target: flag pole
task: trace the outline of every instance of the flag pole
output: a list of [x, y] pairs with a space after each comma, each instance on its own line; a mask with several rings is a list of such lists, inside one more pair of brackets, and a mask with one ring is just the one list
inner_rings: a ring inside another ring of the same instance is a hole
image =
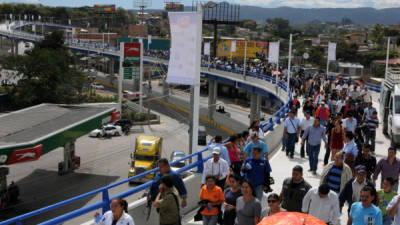
[[387, 51], [386, 56], [385, 71], [385, 80], [387, 79], [388, 69], [389, 60], [390, 48], [390, 37], [388, 37], [387, 44]]

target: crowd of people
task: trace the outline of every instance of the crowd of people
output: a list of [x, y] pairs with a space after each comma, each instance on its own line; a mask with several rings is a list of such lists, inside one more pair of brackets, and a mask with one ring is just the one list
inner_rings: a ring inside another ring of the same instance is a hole
[[[219, 136], [215, 136], [207, 145], [213, 157], [205, 162], [202, 176], [200, 193], [189, 193], [199, 195], [199, 210], [194, 220], [202, 220], [204, 225], [224, 224], [229, 225], [255, 225], [264, 218], [280, 212], [301, 212], [309, 214], [331, 225], [339, 225], [341, 213], [348, 213], [347, 224], [362, 225], [400, 224], [400, 195], [397, 195], [400, 170], [400, 159], [396, 157], [396, 148], [388, 147], [387, 155], [378, 161], [375, 152], [376, 131], [379, 125], [378, 112], [373, 106], [371, 93], [363, 82], [350, 79], [345, 80], [340, 77], [331, 79], [314, 74], [305, 74], [300, 71], [290, 80], [294, 98], [290, 101], [291, 111], [283, 121], [282, 149], [290, 161], [296, 156], [296, 145], [299, 145], [299, 157], [309, 159], [309, 173], [316, 176], [319, 164], [318, 159], [323, 141], [325, 152], [319, 187], [312, 187], [305, 179], [303, 166], [297, 165], [291, 169], [291, 176], [284, 179], [280, 193], [274, 193], [270, 186], [274, 182], [272, 169], [269, 160], [269, 152], [259, 120], [253, 121], [247, 131], [230, 136], [226, 142]], [[187, 204], [187, 191], [181, 177], [170, 169], [168, 159], [161, 159], [158, 164], [159, 170], [149, 191], [148, 198], [159, 211], [160, 225], [179, 225], [181, 221], [179, 209]], [[272, 70], [267, 65], [255, 64], [249, 71], [266, 73]], [[267, 207], [262, 207], [261, 202], [265, 195], [267, 199]], [[347, 212], [342, 211], [345, 204], [349, 205]], [[381, 179], [378, 186], [376, 183], [379, 174]]]

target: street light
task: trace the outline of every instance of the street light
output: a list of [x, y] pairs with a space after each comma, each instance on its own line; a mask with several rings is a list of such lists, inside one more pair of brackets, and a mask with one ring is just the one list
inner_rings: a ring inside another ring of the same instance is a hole
[[288, 68], [287, 85], [287, 90], [289, 93], [290, 87], [291, 70], [291, 66], [292, 50], [292, 40], [294, 36], [298, 36], [300, 34], [298, 33], [294, 34], [290, 34], [289, 52], [288, 64]]

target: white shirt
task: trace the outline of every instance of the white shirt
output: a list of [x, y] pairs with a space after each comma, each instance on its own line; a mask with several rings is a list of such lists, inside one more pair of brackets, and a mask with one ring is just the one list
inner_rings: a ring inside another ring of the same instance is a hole
[[303, 199], [302, 204], [302, 210], [305, 214], [307, 212], [313, 216], [318, 218], [327, 223], [329, 222], [335, 225], [340, 225], [339, 216], [339, 202], [337, 194], [333, 191], [329, 191], [328, 195], [324, 198], [320, 198], [318, 191], [318, 186], [309, 190]]
[[360, 193], [362, 188], [367, 185], [366, 180], [360, 184], [361, 183], [358, 183], [357, 179], [354, 179], [353, 183], [352, 184], [353, 194], [352, 198], [353, 202], [361, 201], [360, 200]]
[[341, 102], [343, 101], [339, 101], [337, 102], [336, 113], [339, 113], [341, 111], [342, 107], [346, 105], [346, 102], [345, 101]]
[[225, 179], [229, 172], [229, 166], [225, 159], [220, 158], [215, 164], [214, 159], [215, 158], [212, 158], [206, 161], [202, 176], [202, 184], [205, 184], [205, 178], [209, 175], [216, 175], [220, 174], [219, 180]]
[[342, 89], [343, 88], [342, 85], [338, 84], [336, 87], [336, 89], [340, 92]]
[[371, 95], [369, 91], [362, 90], [364, 91], [362, 93], [364, 102], [368, 102], [367, 103], [371, 102]]
[[[124, 212], [123, 213], [122, 215], [116, 224], [117, 225], [135, 225], [135, 224], [131, 216], [128, 214]], [[107, 211], [102, 217], [100, 220], [98, 224], [101, 225], [112, 225], [113, 219], [113, 215], [111, 211]]]
[[[393, 221], [392, 225], [400, 225], [400, 207], [398, 207], [394, 217], [394, 223]], [[397, 195], [394, 197], [393, 198], [388, 205], [386, 209], [387, 211], [394, 206], [395, 203], [397, 202], [400, 195]]]
[[314, 121], [314, 117], [309, 117], [311, 118], [307, 120], [306, 116], [305, 118], [302, 119], [300, 126], [302, 131], [305, 131], [309, 126], [313, 125]]

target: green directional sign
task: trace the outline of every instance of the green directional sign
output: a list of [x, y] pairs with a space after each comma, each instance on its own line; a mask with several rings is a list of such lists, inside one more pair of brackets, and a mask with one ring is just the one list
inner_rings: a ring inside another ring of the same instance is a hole
[[124, 79], [132, 79], [132, 72], [133, 68], [129, 67], [125, 67], [124, 70], [124, 77], [123, 75]]

